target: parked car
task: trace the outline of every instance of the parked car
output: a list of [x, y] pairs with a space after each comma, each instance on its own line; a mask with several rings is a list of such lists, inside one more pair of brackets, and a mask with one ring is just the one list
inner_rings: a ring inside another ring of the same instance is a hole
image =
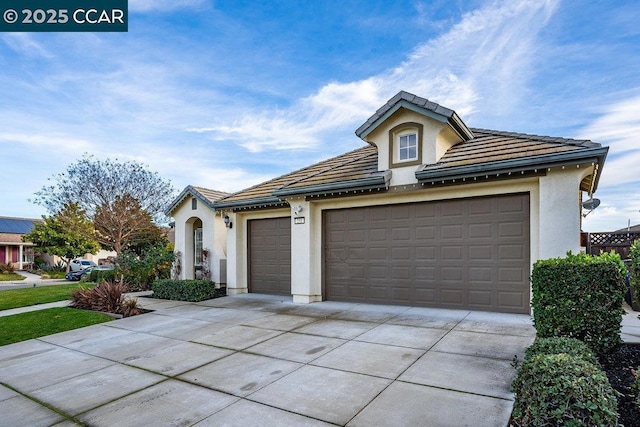
[[113, 270], [116, 268], [114, 266], [102, 265], [97, 265], [95, 266], [91, 266], [81, 270], [67, 273], [65, 276], [66, 279], [72, 281], [79, 281], [83, 276], [90, 274], [94, 270], [100, 270], [104, 271]]
[[85, 269], [89, 267], [94, 267], [98, 265], [93, 261], [85, 259], [76, 259], [70, 262], [70, 271], [73, 272], [77, 272]]

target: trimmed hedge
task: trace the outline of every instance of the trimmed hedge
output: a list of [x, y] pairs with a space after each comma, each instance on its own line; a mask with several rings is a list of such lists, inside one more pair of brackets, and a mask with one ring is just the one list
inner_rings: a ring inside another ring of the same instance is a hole
[[533, 344], [526, 349], [525, 354], [525, 360], [532, 358], [539, 355], [563, 354], [567, 354], [598, 366], [600, 366], [595, 354], [591, 350], [588, 345], [578, 339], [562, 337], [552, 337], [550, 338], [536, 338]]
[[577, 338], [585, 342], [598, 354], [611, 351], [621, 344], [620, 333], [623, 311], [622, 304], [626, 288], [624, 280], [625, 268], [618, 254], [612, 253], [593, 256], [583, 254], [573, 255], [569, 252], [566, 258], [559, 258], [537, 261], [533, 267], [532, 278], [534, 324], [539, 338], [560, 336]]
[[89, 274], [89, 282], [101, 283], [105, 281], [110, 282], [116, 282], [116, 270], [92, 270]]
[[513, 390], [516, 395], [512, 417], [515, 426], [616, 426], [618, 417], [616, 394], [603, 371], [593, 364], [565, 353], [548, 355], [539, 354], [525, 360], [520, 367], [516, 378], [513, 383]]
[[153, 295], [155, 298], [195, 302], [213, 298], [215, 294], [215, 283], [210, 280], [158, 280], [154, 281], [152, 285]]

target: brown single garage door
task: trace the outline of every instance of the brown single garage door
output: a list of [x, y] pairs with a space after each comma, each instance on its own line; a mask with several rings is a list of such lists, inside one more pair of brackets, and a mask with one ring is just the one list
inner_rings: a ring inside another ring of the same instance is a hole
[[346, 209], [325, 211], [323, 215], [324, 267], [323, 275], [325, 296], [327, 300], [440, 307], [521, 313], [529, 313], [529, 194], [510, 195]]
[[291, 294], [291, 221], [290, 217], [279, 218], [252, 220], [248, 221], [248, 252], [249, 274], [249, 291], [256, 293]]

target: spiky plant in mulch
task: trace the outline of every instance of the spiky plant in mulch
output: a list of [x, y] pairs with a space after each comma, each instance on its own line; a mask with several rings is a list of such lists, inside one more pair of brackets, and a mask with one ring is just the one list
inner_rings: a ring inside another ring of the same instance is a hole
[[104, 281], [93, 288], [81, 288], [73, 291], [71, 298], [71, 306], [76, 308], [102, 312], [119, 314], [125, 317], [140, 314], [142, 310], [137, 303], [137, 299], [133, 298], [127, 298], [124, 294], [129, 291], [129, 287], [125, 284]]

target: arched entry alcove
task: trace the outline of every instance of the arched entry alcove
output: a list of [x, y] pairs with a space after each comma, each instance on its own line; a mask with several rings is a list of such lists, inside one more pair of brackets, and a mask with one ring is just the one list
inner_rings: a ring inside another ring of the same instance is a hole
[[203, 223], [201, 219], [197, 217], [191, 217], [186, 221], [184, 229], [184, 239], [185, 243], [184, 252], [184, 270], [185, 278], [188, 279], [200, 278], [202, 269], [203, 230]]

